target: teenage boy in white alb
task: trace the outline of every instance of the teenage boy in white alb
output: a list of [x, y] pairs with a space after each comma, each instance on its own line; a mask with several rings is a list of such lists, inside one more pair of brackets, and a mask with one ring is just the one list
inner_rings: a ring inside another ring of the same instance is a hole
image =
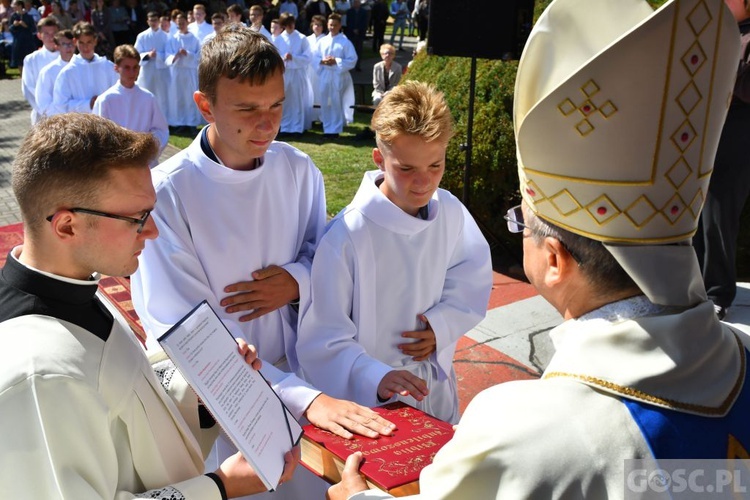
[[311, 84], [308, 77], [308, 69], [313, 57], [307, 38], [295, 29], [295, 18], [290, 14], [282, 14], [279, 21], [283, 31], [279, 36], [275, 37], [274, 44], [277, 48], [285, 63], [284, 82], [285, 97], [280, 131], [284, 133], [301, 134], [312, 124], [306, 121], [311, 115], [309, 111], [312, 107], [313, 96]]
[[40, 20], [37, 24], [37, 38], [42, 41], [42, 47], [26, 56], [23, 61], [22, 86], [24, 97], [32, 108], [31, 115], [31, 125], [35, 124], [39, 120], [40, 111], [36, 99], [35, 90], [39, 75], [42, 69], [47, 65], [54, 61], [58, 57], [57, 48], [55, 42], [55, 36], [60, 27], [57, 21], [54, 17], [47, 17]]
[[41, 70], [37, 79], [35, 90], [35, 96], [37, 108], [39, 112], [38, 119], [53, 115], [52, 107], [54, 87], [57, 77], [62, 69], [72, 60], [75, 52], [75, 43], [72, 30], [63, 30], [57, 32], [55, 36], [55, 44], [57, 48], [58, 57]]
[[206, 21], [207, 12], [204, 5], [200, 4], [194, 4], [192, 11], [194, 21], [188, 25], [188, 30], [202, 42], [207, 35], [214, 32], [214, 29], [212, 25]]
[[162, 113], [166, 114], [167, 110], [170, 81], [171, 77], [169, 68], [166, 64], [166, 51], [170, 36], [160, 28], [160, 18], [158, 12], [149, 12], [146, 17], [149, 28], [138, 34], [134, 46], [141, 55], [140, 72], [137, 83], [140, 87], [152, 93], [159, 104]]
[[55, 82], [53, 96], [52, 113], [77, 112], [90, 113], [97, 96], [113, 85], [118, 79], [112, 62], [94, 52], [97, 41], [97, 35], [93, 26], [88, 23], [79, 23], [73, 30], [74, 39], [79, 53], [72, 58], [69, 64], [61, 70]]
[[357, 63], [356, 51], [351, 43], [341, 31], [341, 22], [339, 14], [331, 14], [328, 19], [328, 34], [320, 39], [316, 47], [315, 61], [317, 66], [318, 84], [321, 101], [320, 118], [323, 124], [324, 136], [337, 137], [343, 130], [345, 125], [353, 121], [354, 92], [352, 79], [349, 72]]
[[211, 23], [214, 31], [210, 33], [202, 40], [201, 45], [204, 45], [214, 38], [219, 31], [223, 28], [226, 23], [226, 14], [219, 12], [212, 14]]
[[397, 398], [441, 419], [455, 424], [458, 420], [458, 396], [453, 360], [457, 340], [484, 318], [492, 284], [492, 273], [489, 245], [467, 210], [456, 197], [438, 187], [445, 169], [445, 151], [452, 134], [452, 117], [442, 95], [432, 87], [415, 81], [396, 87], [378, 106], [371, 122], [378, 143], [372, 154], [377, 170], [366, 173], [354, 200], [331, 222], [316, 251], [311, 274], [311, 305], [302, 318], [296, 347], [305, 378], [329, 394], [372, 407]]
[[[162, 233], [160, 243], [149, 245], [141, 256], [141, 268], [132, 278], [133, 304], [148, 334], [147, 348], [158, 348], [155, 339], [201, 301], [207, 300], [234, 336], [250, 339], [264, 358], [263, 373], [296, 417], [305, 416], [310, 422], [349, 438], [353, 432], [374, 436], [390, 433], [391, 427], [367, 408], [324, 395], [295, 376], [276, 369], [298, 369], [295, 347], [298, 320], [297, 305], [309, 301], [309, 274], [314, 250], [324, 228], [326, 216], [323, 177], [306, 154], [286, 144], [274, 141], [281, 119], [284, 96], [284, 62], [269, 40], [238, 23], [227, 26], [203, 47], [199, 71], [200, 89], [195, 95], [195, 104], [209, 123], [190, 146], [153, 170], [158, 203], [153, 215]], [[298, 482], [291, 481], [268, 498], [323, 498], [319, 483], [317, 497], [308, 484], [297, 490]], [[227, 441], [216, 444], [218, 457], [226, 456], [232, 447]]]
[[[114, 52], [115, 71], [119, 74], [119, 81], [97, 98], [92, 113], [105, 117], [130, 130], [151, 133], [159, 142], [159, 154], [163, 150], [169, 140], [169, 129], [165, 118], [153, 94], [139, 87], [136, 83], [140, 69], [139, 63], [141, 56], [132, 45], [121, 45], [116, 48]], [[155, 158], [152, 167], [157, 163]]]
[[166, 116], [169, 125], [176, 127], [195, 127], [202, 123], [202, 119], [193, 102], [193, 93], [198, 89], [198, 75], [197, 71], [200, 55], [201, 46], [198, 38], [187, 30], [187, 17], [181, 13], [176, 16], [178, 32], [170, 38], [166, 51], [166, 64], [170, 69], [171, 75]]
[[263, 20], [264, 14], [263, 8], [259, 5], [253, 5], [249, 10], [249, 26], [252, 30], [261, 34], [267, 38], [270, 42], [272, 36], [270, 32], [266, 28], [263, 24]]
[[[153, 136], [126, 130], [110, 121], [91, 114], [73, 113], [44, 119], [28, 133], [13, 163], [13, 189], [23, 216], [25, 235], [23, 244], [12, 249], [0, 274], [0, 422], [0, 461], [0, 490], [3, 498], [70, 499], [74, 500], [156, 498], [218, 500], [263, 491], [264, 485], [239, 453], [220, 465], [213, 473], [204, 474], [202, 445], [212, 443], [219, 430], [177, 371], [163, 371], [159, 381], [140, 343], [120, 313], [98, 289], [100, 275], [128, 276], [138, 267], [138, 254], [159, 232], [149, 215], [156, 200], [148, 165], [158, 148]], [[283, 480], [290, 478], [299, 456], [289, 452]], [[254, 351], [246, 346], [239, 348], [248, 363], [258, 366]]]

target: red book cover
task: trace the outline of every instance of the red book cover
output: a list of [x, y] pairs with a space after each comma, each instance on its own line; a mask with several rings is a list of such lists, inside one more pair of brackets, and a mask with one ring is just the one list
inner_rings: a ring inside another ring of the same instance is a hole
[[[327, 467], [320, 465], [320, 457], [313, 457], [312, 453], [321, 450], [330, 452], [336, 460], [339, 471], [343, 463], [349, 455], [359, 450], [365, 455], [360, 471], [370, 482], [386, 492], [410, 483], [416, 483], [423, 468], [432, 462], [436, 453], [454, 435], [453, 426], [401, 402], [396, 402], [372, 409], [397, 426], [392, 436], [382, 436], [376, 439], [355, 435], [354, 439], [348, 440], [311, 425], [304, 426], [302, 457], [303, 465], [332, 482], [337, 482], [336, 471], [331, 474]], [[311, 447], [310, 444], [317, 444], [317, 449]]]

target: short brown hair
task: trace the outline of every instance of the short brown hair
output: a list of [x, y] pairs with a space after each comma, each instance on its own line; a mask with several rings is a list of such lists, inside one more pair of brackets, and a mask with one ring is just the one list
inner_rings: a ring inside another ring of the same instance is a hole
[[227, 9], [227, 14], [232, 13], [238, 15], [239, 15], [241, 18], [243, 14], [243, 10], [239, 5], [235, 4], [231, 4]]
[[76, 24], [73, 28], [73, 34], [75, 39], [78, 39], [82, 36], [88, 36], [97, 37], [97, 33], [93, 25], [87, 22], [81, 21]]
[[113, 60], [116, 65], [119, 65], [123, 59], [135, 59], [136, 61], [140, 61], [140, 55], [133, 45], [125, 44], [116, 47], [113, 54]]
[[251, 85], [261, 85], [279, 70], [283, 75], [284, 69], [284, 62], [273, 44], [262, 35], [241, 24], [233, 24], [224, 28], [202, 48], [198, 71], [199, 83], [198, 88], [211, 102], [215, 101], [217, 84], [221, 77], [232, 79], [239, 78], [241, 82], [248, 80]]
[[35, 236], [45, 222], [45, 218], [60, 209], [81, 206], [96, 206], [99, 192], [110, 171], [125, 168], [143, 167], [148, 168], [149, 162], [157, 155], [159, 147], [157, 140], [150, 134], [130, 131], [105, 118], [86, 113], [68, 113], [50, 116], [36, 124], [25, 137], [14, 160], [12, 170], [12, 188], [21, 211], [26, 231]]
[[397, 137], [405, 134], [418, 136], [429, 142], [436, 140], [443, 140], [447, 142], [453, 135], [453, 121], [451, 113], [445, 101], [443, 93], [437, 90], [433, 85], [415, 81], [409, 81], [397, 86], [387, 93], [374, 112], [371, 123], [371, 127], [376, 134], [377, 147], [389, 147]]
[[56, 18], [48, 16], [49, 17], [42, 18], [37, 24], [37, 29], [40, 30], [44, 27], [48, 26], [52, 26], [59, 29], [61, 27], [60, 26]]
[[59, 45], [62, 43], [63, 39], [64, 38], [68, 40], [72, 40], [74, 39], [72, 31], [73, 30], [67, 29], [63, 30], [61, 30], [56, 33], [54, 39], [56, 44]]
[[294, 26], [295, 24], [295, 16], [288, 12], [285, 12], [280, 15], [279, 20], [279, 24], [283, 27], [285, 28], [289, 26]]

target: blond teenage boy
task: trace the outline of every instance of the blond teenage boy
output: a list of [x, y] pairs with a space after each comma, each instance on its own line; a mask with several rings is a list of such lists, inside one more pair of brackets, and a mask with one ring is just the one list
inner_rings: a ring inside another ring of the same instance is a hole
[[489, 246], [469, 213], [457, 198], [438, 187], [445, 168], [445, 151], [452, 132], [452, 117], [441, 93], [425, 83], [409, 82], [386, 95], [371, 120], [377, 144], [371, 156], [379, 170], [367, 172], [353, 201], [329, 225], [314, 258], [311, 276], [312, 303], [302, 317], [296, 349], [304, 376], [327, 393], [372, 407], [395, 398], [402, 400], [446, 421], [458, 421], [458, 404], [456, 380], [452, 362], [457, 340], [484, 318], [492, 282]]

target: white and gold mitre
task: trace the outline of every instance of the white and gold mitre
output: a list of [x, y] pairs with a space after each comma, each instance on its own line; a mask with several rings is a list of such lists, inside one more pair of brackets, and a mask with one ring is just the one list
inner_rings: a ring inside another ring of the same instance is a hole
[[604, 242], [637, 245], [667, 243], [690, 239], [696, 229], [739, 62], [739, 36], [736, 22], [722, 0], [672, 0], [654, 12], [645, 0], [555, 0], [540, 17], [528, 40], [518, 68], [515, 91], [514, 116], [521, 194], [532, 211], [546, 220], [575, 233]]

